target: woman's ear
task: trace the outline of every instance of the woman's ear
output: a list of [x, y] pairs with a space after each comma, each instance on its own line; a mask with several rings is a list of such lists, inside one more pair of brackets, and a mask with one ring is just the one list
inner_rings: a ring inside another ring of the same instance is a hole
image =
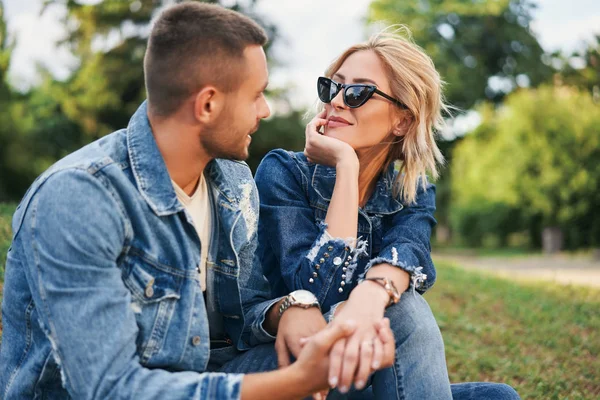
[[400, 137], [405, 135], [410, 127], [410, 126], [412, 122], [412, 116], [408, 115], [402, 115], [398, 120], [394, 126], [393, 130], [393, 134]]

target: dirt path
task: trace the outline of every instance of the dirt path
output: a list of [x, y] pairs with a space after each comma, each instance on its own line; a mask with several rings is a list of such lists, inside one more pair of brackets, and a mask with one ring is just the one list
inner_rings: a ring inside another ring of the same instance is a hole
[[469, 255], [459, 255], [433, 252], [434, 260], [451, 262], [465, 268], [482, 270], [491, 272], [500, 276], [526, 280], [545, 280], [567, 285], [579, 285], [600, 288], [600, 261], [594, 261], [589, 258], [568, 256], [564, 255], [546, 256], [541, 255], [518, 257], [485, 257]]

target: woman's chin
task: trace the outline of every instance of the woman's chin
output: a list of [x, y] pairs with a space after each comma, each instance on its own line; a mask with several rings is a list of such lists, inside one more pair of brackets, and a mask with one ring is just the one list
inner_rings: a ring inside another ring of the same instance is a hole
[[337, 139], [345, 142], [350, 144], [348, 139], [350, 135], [349, 136], [350, 132], [345, 132], [344, 133], [343, 128], [326, 128], [324, 131], [324, 136], [325, 136]]

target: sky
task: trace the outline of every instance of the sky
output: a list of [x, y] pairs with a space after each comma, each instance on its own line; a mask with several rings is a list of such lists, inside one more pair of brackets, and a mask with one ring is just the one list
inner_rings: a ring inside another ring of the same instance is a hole
[[[289, 86], [293, 107], [305, 107], [313, 104], [316, 96], [315, 81], [331, 61], [347, 47], [364, 39], [367, 33], [363, 22], [370, 0], [258, 0], [257, 12], [276, 24], [281, 35], [274, 50], [276, 58], [283, 65], [271, 71], [270, 83], [274, 87]], [[0, 0], [4, 2], [9, 35], [17, 41], [9, 73], [10, 82], [17, 88], [26, 89], [40, 80], [35, 65], [45, 65], [59, 80], [67, 77], [71, 69], [76, 66], [76, 59], [65, 50], [56, 47], [54, 43], [64, 37], [65, 30], [60, 20], [65, 10], [58, 6], [51, 7], [40, 17], [41, 0]], [[552, 51], [557, 50], [570, 51], [580, 46], [582, 42], [591, 38], [594, 32], [600, 34], [600, 0], [538, 0], [539, 8], [534, 14], [533, 29], [545, 50]], [[84, 0], [90, 4], [100, 0]]]

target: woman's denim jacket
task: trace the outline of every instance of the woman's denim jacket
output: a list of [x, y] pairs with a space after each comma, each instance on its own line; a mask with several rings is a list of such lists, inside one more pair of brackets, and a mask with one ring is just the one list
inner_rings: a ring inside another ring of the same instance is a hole
[[364, 208], [358, 209], [358, 241], [353, 247], [347, 239], [331, 238], [326, 229], [325, 219], [336, 179], [336, 169], [310, 163], [302, 153], [289, 152], [279, 149], [271, 152], [261, 162], [255, 177], [260, 196], [259, 255], [275, 294], [282, 295], [297, 289], [307, 289], [317, 296], [323, 311], [329, 310], [334, 304], [347, 299], [350, 292], [356, 285], [359, 277], [376, 264], [387, 263], [406, 270], [411, 276], [411, 287], [422, 294], [432, 286], [436, 278], [435, 269], [430, 256], [430, 236], [432, 228], [436, 223], [433, 215], [435, 211], [435, 186], [428, 183], [425, 190], [420, 186], [415, 204], [405, 206], [392, 195], [392, 184], [398, 172], [393, 163], [377, 182], [374, 192]]
[[20, 204], [13, 218], [13, 242], [8, 252], [2, 310], [4, 327], [0, 357], [0, 398], [91, 399], [139, 398], [152, 399], [239, 399], [242, 375], [205, 373], [210, 351], [209, 324], [206, 308], [215, 312], [222, 325], [221, 339], [234, 342], [241, 351], [260, 342], [274, 340], [262, 328], [265, 312], [272, 303], [268, 283], [255, 262], [258, 203], [256, 188], [249, 169], [244, 163], [216, 159], [208, 165], [205, 173], [215, 214], [207, 273], [207, 306], [199, 285], [200, 243], [190, 217], [176, 197], [170, 178], [151, 131], [144, 104], [137, 111], [127, 128], [107, 136], [61, 160], [35, 181]]

